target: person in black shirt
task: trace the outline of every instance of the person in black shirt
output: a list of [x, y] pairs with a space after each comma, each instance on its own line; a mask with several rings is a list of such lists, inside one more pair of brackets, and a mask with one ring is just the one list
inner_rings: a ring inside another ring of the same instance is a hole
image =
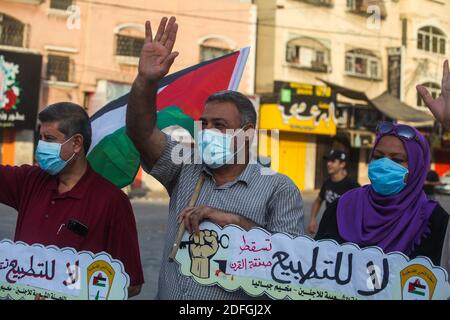
[[348, 177], [345, 167], [348, 159], [347, 155], [343, 151], [337, 150], [331, 150], [329, 154], [323, 158], [327, 161], [327, 170], [330, 177], [323, 184], [319, 194], [312, 206], [310, 220], [308, 228], [308, 232], [311, 234], [316, 234], [318, 224], [317, 221], [317, 216], [323, 201], [325, 201], [327, 207], [347, 191], [360, 186], [357, 182]]
[[398, 125], [388, 122], [382, 122], [377, 129], [377, 137], [370, 159], [368, 174], [371, 184], [349, 191], [326, 209], [323, 215], [315, 240], [332, 239], [340, 243], [348, 242], [356, 244], [362, 248], [369, 246], [378, 246], [386, 253], [393, 252], [401, 252], [412, 259], [418, 256], [428, 257], [436, 265], [450, 271], [450, 238], [449, 215], [437, 202], [427, 198], [423, 189], [430, 161], [430, 149], [427, 141], [415, 128], [404, 125]]
[[439, 176], [436, 171], [432, 170], [430, 170], [427, 175], [424, 185], [423, 189], [425, 193], [430, 200], [435, 200], [435, 187], [441, 185], [443, 185], [441, 184]]

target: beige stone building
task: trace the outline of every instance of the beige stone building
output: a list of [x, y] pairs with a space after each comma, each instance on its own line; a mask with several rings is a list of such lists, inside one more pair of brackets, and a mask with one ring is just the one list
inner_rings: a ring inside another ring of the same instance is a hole
[[[428, 111], [416, 94], [415, 84], [426, 84], [435, 94], [439, 94], [443, 60], [449, 57], [450, 15], [450, 0], [441, 0], [257, 0], [258, 14], [256, 92], [261, 95], [261, 128], [284, 127], [280, 132], [280, 158], [272, 160], [280, 171], [292, 177], [301, 189], [319, 188], [326, 174], [323, 155], [333, 147], [345, 148], [352, 158], [349, 168], [350, 173], [362, 183], [368, 182], [367, 175], [368, 151], [373, 142], [373, 132], [378, 119], [392, 119], [422, 127], [426, 134], [432, 134], [433, 121]], [[316, 96], [318, 88], [325, 85], [330, 86], [337, 102], [330, 107], [337, 112], [335, 120], [329, 111], [329, 123], [321, 120], [313, 125], [308, 124], [311, 108], [319, 115], [327, 114], [328, 106], [301, 104], [304, 95]], [[444, 156], [436, 156], [436, 168], [446, 166]], [[444, 154], [450, 158], [445, 151], [434, 150]], [[324, 129], [318, 131], [317, 125]], [[283, 115], [277, 117], [277, 112]]]
[[[43, 60], [41, 78], [40, 89], [39, 109], [58, 101], [71, 101], [84, 106], [91, 115], [103, 105], [129, 91], [130, 86], [136, 75], [139, 51], [143, 43], [145, 19], [152, 20], [155, 30], [161, 17], [175, 15], [180, 26], [176, 45], [174, 49], [181, 52], [170, 72], [174, 72], [208, 59], [248, 46], [254, 48], [256, 41], [256, 7], [250, 1], [228, 0], [199, 0], [193, 1], [171, 0], [123, 0], [0, 0], [0, 51], [40, 54]], [[2, 164], [14, 164], [31, 163], [33, 159], [33, 143], [34, 135], [32, 130], [0, 129], [3, 136], [0, 157]], [[250, 95], [254, 93], [255, 51], [251, 50], [239, 90]]]

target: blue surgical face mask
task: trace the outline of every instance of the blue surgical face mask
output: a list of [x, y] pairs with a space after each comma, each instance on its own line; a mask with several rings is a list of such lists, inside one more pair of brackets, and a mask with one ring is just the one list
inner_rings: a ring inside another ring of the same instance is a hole
[[202, 160], [209, 168], [214, 169], [219, 168], [233, 160], [235, 154], [238, 153], [243, 146], [242, 146], [235, 152], [231, 152], [232, 142], [235, 135], [231, 135], [219, 132], [216, 130], [206, 129], [199, 132], [200, 139], [197, 143]]
[[72, 138], [70, 138], [63, 143], [63, 144], [47, 142], [40, 139], [36, 151], [36, 158], [40, 168], [45, 171], [51, 175], [56, 175], [63, 170], [66, 166], [74, 157], [75, 153], [66, 161], [61, 158], [60, 154], [62, 146], [63, 145], [68, 142]]
[[397, 163], [388, 158], [385, 157], [380, 159], [372, 161], [369, 165], [368, 173], [372, 186], [376, 193], [386, 196], [394, 195], [399, 193], [403, 190], [406, 185], [405, 180], [405, 176], [409, 173], [408, 169]]

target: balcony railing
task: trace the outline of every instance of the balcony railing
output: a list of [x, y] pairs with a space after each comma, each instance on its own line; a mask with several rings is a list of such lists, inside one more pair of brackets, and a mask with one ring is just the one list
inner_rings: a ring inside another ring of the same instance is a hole
[[328, 7], [333, 7], [334, 3], [334, 0], [299, 0], [300, 2], [304, 2], [312, 5]]
[[50, 0], [50, 9], [58, 10], [62, 10], [64, 11], [66, 10], [73, 4], [73, 0]]
[[311, 70], [321, 72], [328, 72], [328, 65], [320, 61], [313, 61], [311, 64]]
[[9, 2], [23, 3], [28, 4], [39, 5], [45, 1], [43, 0], [3, 0]]

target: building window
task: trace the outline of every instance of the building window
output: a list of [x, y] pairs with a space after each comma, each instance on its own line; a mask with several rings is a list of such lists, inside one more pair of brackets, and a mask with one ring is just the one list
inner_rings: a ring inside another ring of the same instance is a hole
[[442, 31], [435, 27], [427, 26], [419, 29], [418, 33], [417, 48], [424, 51], [436, 53], [444, 55], [446, 54], [446, 45], [447, 37]]
[[370, 63], [370, 75], [373, 77], [377, 78], [379, 74], [378, 68], [379, 64], [378, 61], [375, 61], [371, 60]]
[[229, 44], [222, 40], [218, 38], [209, 38], [205, 40], [200, 44], [200, 60], [201, 62], [209, 60], [220, 57], [233, 52]]
[[47, 70], [47, 79], [51, 81], [58, 82], [70, 82], [70, 71], [71, 61], [68, 56], [56, 55], [48, 55]]
[[24, 35], [25, 25], [19, 21], [7, 15], [0, 13], [0, 45], [3, 45], [19, 47], [24, 47]]
[[346, 3], [347, 3], [346, 5], [347, 9], [352, 10], [354, 10], [356, 6], [355, 1], [353, 0], [347, 0]]
[[200, 60], [201, 62], [209, 60], [226, 55], [227, 54], [232, 52], [232, 50], [221, 48], [210, 47], [201, 45], [200, 48]]
[[134, 23], [127, 23], [117, 26], [114, 30], [116, 46], [115, 49], [116, 62], [122, 65], [138, 66], [140, 53], [144, 44], [144, 36], [145, 30], [143, 25]]
[[347, 0], [347, 9], [350, 10], [354, 11], [360, 8], [362, 4], [362, 0]]
[[385, 5], [384, 0], [347, 0], [346, 3], [347, 11], [361, 15], [367, 16], [373, 13], [371, 12], [370, 11], [370, 6], [376, 6], [378, 7], [380, 11], [379, 11], [381, 19], [385, 19], [387, 16], [386, 6]]
[[61, 10], [65, 11], [73, 4], [73, 0], [50, 0], [50, 9]]
[[320, 42], [314, 39], [305, 37], [301, 37], [292, 40], [287, 43], [286, 54], [286, 61], [293, 66], [311, 70], [311, 71], [324, 72], [328, 72], [330, 69], [330, 53], [329, 49]]
[[345, 62], [345, 71], [347, 75], [349, 75], [366, 78], [373, 79], [381, 79], [381, 60], [374, 54], [367, 50], [359, 49], [357, 50], [351, 50], [346, 53]]
[[[429, 82], [421, 84], [426, 87], [430, 93], [434, 100], [440, 96], [441, 92], [441, 88], [439, 84], [431, 82]], [[417, 94], [417, 106], [420, 107], [426, 107], [426, 106], [424, 102], [419, 94]]]
[[117, 36], [117, 40], [116, 55], [120, 56], [135, 57], [139, 57], [141, 51], [144, 44], [144, 38], [131, 36], [122, 35], [118, 34]]

